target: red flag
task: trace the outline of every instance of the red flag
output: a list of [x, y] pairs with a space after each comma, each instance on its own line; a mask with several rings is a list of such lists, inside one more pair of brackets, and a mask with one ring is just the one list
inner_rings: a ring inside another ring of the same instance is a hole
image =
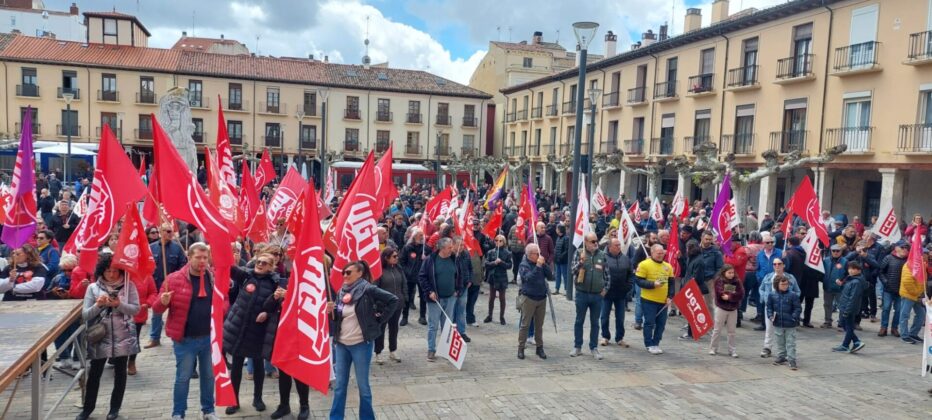
[[266, 185], [276, 178], [275, 171], [268, 149], [264, 149], [259, 165], [256, 170], [255, 175], [255, 186], [257, 191], [261, 191]]
[[629, 213], [632, 217], [634, 223], [639, 224], [641, 221], [641, 213], [639, 203], [636, 199], [632, 204], [628, 210]]
[[376, 208], [380, 213], [389, 207], [394, 199], [400, 196], [393, 181], [392, 174], [392, 159], [393, 155], [392, 146], [390, 146], [385, 153], [375, 166], [375, 173], [377, 189], [377, 199]]
[[33, 148], [32, 124], [31, 124], [33, 112], [31, 107], [27, 107], [23, 119], [25, 123], [21, 136], [14, 166], [13, 176], [11, 181], [12, 199], [12, 205], [7, 210], [1, 235], [3, 242], [12, 248], [17, 248], [28, 242], [33, 236], [37, 227], [37, 210], [35, 176], [35, 162]]
[[13, 201], [13, 195], [8, 186], [4, 185], [0, 185], [0, 224], [4, 224], [6, 220], [7, 210], [12, 207]]
[[285, 218], [298, 201], [298, 197], [306, 187], [307, 183], [295, 168], [290, 167], [285, 177], [276, 190], [269, 201], [266, 216], [271, 223], [275, 223], [280, 219]]
[[532, 224], [531, 229], [535, 229], [533, 218], [534, 214], [533, 206], [531, 205], [529, 195], [533, 193], [528, 188], [526, 184], [522, 189], [520, 206], [518, 216], [516, 220], [516, 236], [523, 240], [527, 238], [527, 226], [530, 222]]
[[258, 193], [246, 160], [244, 159], [242, 163], [242, 183], [241, 192], [239, 198], [239, 213], [242, 217], [240, 222], [242, 231], [249, 232], [255, 221], [259, 211], [260, 201]]
[[146, 160], [145, 155], [141, 155], [140, 159], [139, 172], [139, 177], [141, 178], [145, 177], [147, 168], [146, 165]]
[[430, 200], [428, 202], [425, 207], [425, 214], [428, 218], [428, 223], [433, 222], [437, 217], [448, 213], [449, 206], [453, 198], [453, 194], [451, 189], [447, 186], [441, 193], [437, 194]]
[[359, 260], [367, 262], [373, 278], [379, 278], [382, 272], [377, 234], [377, 218], [381, 214], [376, 207], [376, 189], [373, 163], [374, 157], [371, 151], [359, 175], [356, 184], [359, 188], [352, 194], [348, 194], [335, 218], [334, 228], [335, 236], [338, 246], [333, 263], [330, 278], [331, 284], [335, 290], [341, 287], [343, 282], [342, 275], [343, 269], [348, 263]]
[[317, 200], [318, 217], [322, 219], [326, 219], [332, 216], [332, 212], [330, 208], [324, 201], [324, 199], [320, 196], [325, 193], [321, 190], [317, 195]]
[[148, 180], [148, 193], [144, 202], [142, 215], [146, 222], [150, 224], [158, 224], [162, 221], [162, 217], [160, 190], [158, 182], [157, 168], [153, 167]]
[[306, 211], [303, 203], [306, 201], [305, 196], [308, 192], [308, 187], [313, 191], [313, 186], [308, 182], [308, 186], [301, 191], [298, 199], [295, 205], [290, 208], [286, 218], [286, 227], [288, 231], [295, 234], [301, 231], [301, 224], [306, 222], [305, 217]]
[[613, 214], [615, 206], [615, 201], [608, 198], [605, 209], [605, 214], [606, 216], [610, 216]]
[[140, 178], [125, 175], [136, 171], [132, 163], [116, 140], [109, 126], [105, 126], [101, 136], [97, 167], [94, 173], [89, 205], [86, 213], [63, 250], [74, 255], [80, 250], [80, 267], [88, 272], [93, 272], [97, 261], [97, 249], [106, 242], [110, 232], [130, 203], [135, 203], [145, 194], [146, 188]]
[[135, 203], [131, 203], [126, 206], [127, 210], [123, 223], [118, 243], [114, 251], [112, 267], [124, 269], [135, 278], [143, 279], [153, 274], [155, 267], [155, 262], [149, 246], [142, 221]]
[[689, 279], [685, 286], [673, 298], [673, 302], [679, 309], [688, 322], [691, 328], [693, 338], [697, 341], [705, 334], [712, 329], [713, 324], [713, 320], [706, 305], [702, 294], [695, 279]]
[[791, 206], [790, 211], [798, 215], [809, 224], [810, 227], [814, 228], [818, 237], [824, 246], [828, 247], [830, 242], [826, 228], [821, 219], [821, 213], [819, 201], [811, 182], [808, 176], [805, 176], [791, 199]]
[[211, 258], [214, 264], [214, 277], [211, 310], [211, 348], [215, 388], [216, 402], [218, 406], [232, 406], [237, 404], [227, 368], [221, 349], [222, 343], [224, 312], [228, 304], [226, 301], [231, 282], [230, 271], [233, 261], [230, 233], [223, 218], [211, 202], [195, 178], [171, 143], [153, 114], [154, 137], [153, 141], [156, 167], [165, 211], [169, 214], [197, 226], [204, 234], [211, 247]]
[[301, 207], [307, 209], [307, 214], [297, 233], [296, 248], [300, 250], [300, 255], [294, 259], [286, 293], [282, 305], [281, 315], [273, 349], [272, 363], [293, 377], [326, 395], [328, 390], [330, 374], [331, 348], [329, 326], [329, 318], [326, 313], [328, 299], [328, 288], [326, 282], [323, 245], [319, 227], [319, 219], [314, 201], [317, 196], [312, 185], [309, 185]]
[[472, 201], [469, 201], [466, 208], [464, 220], [465, 220], [465, 224], [462, 229], [461, 235], [464, 240], [464, 244], [469, 252], [482, 256], [483, 254], [481, 247], [473, 231], [475, 223], [475, 217], [473, 209], [474, 205]]
[[236, 225], [237, 207], [237, 199], [233, 191], [223, 178], [223, 174], [218, 164], [218, 160], [205, 145], [205, 157], [208, 180], [208, 189], [211, 201], [220, 213], [230, 232], [230, 237], [236, 237], [238, 233]]
[[488, 237], [494, 239], [502, 225], [503, 221], [503, 205], [497, 205], [493, 211], [492, 215], [489, 219], [488, 223], [483, 227], [482, 233]]
[[[349, 187], [343, 195], [339, 203], [337, 210], [337, 215], [341, 214], [345, 204], [349, 201], [347, 198], [352, 197], [360, 191], [359, 181], [361, 177], [357, 174], [373, 171], [374, 159], [367, 158], [363, 165], [353, 179]], [[323, 240], [325, 249], [331, 256], [336, 254], [338, 247], [336, 233], [336, 218], [331, 220], [323, 234]]]
[[245, 235], [256, 243], [269, 242], [269, 223], [266, 216], [265, 206], [264, 203], [260, 203], [257, 209], [257, 213], [254, 218], [253, 222]]
[[910, 272], [915, 280], [920, 285], [924, 285], [926, 281], [927, 273], [923, 263], [923, 258], [922, 235], [920, 235], [919, 229], [916, 229], [912, 237], [910, 250], [907, 262]]
[[676, 254], [680, 251], [678, 226], [679, 222], [675, 217], [670, 220], [670, 226], [668, 247], [665, 259], [673, 268], [674, 277], [679, 277], [681, 274], [681, 268]]

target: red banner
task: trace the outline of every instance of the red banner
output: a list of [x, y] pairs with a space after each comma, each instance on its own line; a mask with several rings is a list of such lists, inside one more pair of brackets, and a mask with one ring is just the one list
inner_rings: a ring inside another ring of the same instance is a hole
[[491, 216], [488, 221], [488, 222], [483, 228], [482, 233], [491, 239], [495, 240], [494, 239], [502, 225], [503, 221], [503, 210], [502, 212], [503, 205], [497, 205], [493, 211]]
[[112, 261], [112, 266], [116, 268], [122, 268], [135, 278], [143, 279], [153, 274], [155, 268], [155, 264], [138, 210], [136, 203], [130, 203], [126, 212], [119, 238]]
[[376, 179], [377, 191], [376, 202], [376, 208], [380, 213], [389, 207], [394, 199], [400, 196], [394, 183], [392, 176], [392, 167], [393, 153], [392, 146], [390, 146], [375, 166], [374, 172]]
[[673, 273], [674, 277], [679, 277], [681, 274], [681, 268], [677, 254], [681, 252], [680, 247], [678, 227], [679, 221], [675, 217], [670, 219], [670, 226], [668, 247], [665, 259], [673, 268]]
[[266, 185], [276, 178], [275, 170], [273, 165], [271, 159], [268, 149], [264, 149], [259, 165], [256, 169], [255, 174], [255, 184], [256, 190], [261, 192]]
[[826, 248], [831, 244], [828, 235], [826, 226], [822, 223], [820, 206], [818, 197], [815, 192], [808, 175], [802, 181], [791, 199], [791, 206], [790, 211], [798, 215], [809, 224], [810, 227], [814, 228], [819, 239]]
[[266, 216], [269, 222], [273, 224], [279, 220], [287, 217], [291, 210], [296, 204], [301, 193], [308, 184], [301, 176], [295, 168], [291, 167], [282, 181], [269, 201]]
[[714, 321], [705, 303], [703, 296], [695, 279], [690, 279], [682, 289], [673, 297], [673, 302], [687, 320], [691, 328], [693, 338], [697, 341], [705, 334], [713, 328]]
[[343, 282], [342, 277], [344, 268], [348, 263], [359, 260], [365, 261], [369, 266], [373, 278], [379, 278], [382, 274], [381, 263], [377, 233], [377, 219], [381, 214], [376, 208], [374, 173], [372, 162], [374, 158], [371, 151], [367, 161], [354, 183], [359, 187], [353, 194], [348, 194], [331, 224], [334, 229], [337, 250], [335, 254], [330, 277], [330, 282], [334, 289], [341, 287]]

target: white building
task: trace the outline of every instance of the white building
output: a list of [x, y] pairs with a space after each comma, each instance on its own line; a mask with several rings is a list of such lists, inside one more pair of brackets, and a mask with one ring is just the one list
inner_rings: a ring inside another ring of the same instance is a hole
[[72, 3], [70, 10], [66, 12], [46, 10], [44, 3], [40, 0], [5, 0], [0, 3], [0, 32], [5, 33], [18, 32], [28, 36], [55, 38], [59, 40], [85, 42], [87, 34], [84, 18], [80, 16], [76, 3]]

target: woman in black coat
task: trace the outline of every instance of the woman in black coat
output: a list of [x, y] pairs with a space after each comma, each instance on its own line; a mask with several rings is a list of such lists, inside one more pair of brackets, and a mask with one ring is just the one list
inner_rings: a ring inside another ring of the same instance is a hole
[[397, 248], [389, 246], [381, 252], [382, 276], [373, 283], [378, 287], [395, 295], [399, 300], [398, 309], [393, 313], [387, 315], [387, 324], [382, 325], [381, 333], [376, 340], [375, 347], [375, 362], [380, 365], [385, 362], [381, 359], [381, 354], [384, 349], [385, 335], [385, 326], [388, 326], [389, 359], [396, 362], [401, 362], [400, 358], [396, 355], [399, 321], [407, 294], [407, 283], [406, 278], [399, 264], [399, 252]]
[[264, 377], [263, 348], [265, 342], [269, 316], [265, 306], [266, 302], [283, 284], [280, 278], [274, 271], [275, 256], [266, 252], [258, 256], [254, 269], [244, 270], [234, 266], [230, 269], [237, 285], [238, 292], [224, 323], [223, 350], [232, 356], [231, 378], [237, 400], [237, 405], [226, 408], [226, 414], [231, 415], [239, 410], [239, 392], [245, 358], [253, 358], [257, 360], [254, 366], [255, 372], [253, 378], [255, 386], [253, 404], [257, 411], [265, 411], [265, 405], [262, 398]]

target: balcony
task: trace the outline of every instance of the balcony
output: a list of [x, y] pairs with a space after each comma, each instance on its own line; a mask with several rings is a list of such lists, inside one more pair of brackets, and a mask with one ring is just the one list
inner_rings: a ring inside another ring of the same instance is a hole
[[650, 152], [653, 155], [665, 156], [669, 156], [673, 154], [674, 144], [674, 137], [658, 137], [653, 139], [652, 137], [650, 147], [651, 147]]
[[418, 113], [407, 113], [406, 116], [406, 123], [409, 124], [421, 124], [422, 122], [422, 114]]
[[624, 140], [623, 145], [624, 154], [628, 155], [639, 156], [644, 154], [644, 139], [640, 138], [632, 139]]
[[532, 157], [540, 156], [541, 145], [538, 143], [533, 143], [533, 142], [528, 145], [527, 152], [527, 156]]
[[97, 101], [102, 102], [120, 102], [119, 95], [119, 91], [113, 91], [97, 90]]
[[38, 85], [30, 84], [23, 85], [16, 85], [16, 96], [21, 97], [40, 97], [40, 90]]
[[634, 88], [628, 90], [627, 104], [634, 106], [646, 104], [646, 87], [642, 86]]
[[771, 141], [771, 149], [783, 154], [791, 153], [795, 151], [802, 152], [806, 151], [806, 140], [808, 136], [808, 130], [792, 130], [790, 131], [779, 131], [770, 133]]
[[243, 145], [245, 140], [245, 136], [241, 135], [231, 134], [229, 138], [231, 145], [239, 146]]
[[477, 127], [478, 123], [478, 119], [476, 117], [472, 116], [464, 116], [462, 119], [462, 126], [465, 127], [470, 127], [474, 128]]
[[344, 153], [355, 153], [360, 151], [359, 144], [358, 140], [346, 139], [343, 143], [343, 149]]
[[445, 156], [450, 156], [451, 152], [451, 149], [449, 145], [437, 145], [435, 149], [435, 150], [436, 155], [447, 157]]
[[392, 143], [388, 140], [377, 140], [376, 143], [376, 150], [374, 150], [378, 153], [382, 153], [386, 152], [391, 144]]
[[932, 31], [927, 31], [910, 34], [908, 55], [905, 64], [912, 65], [922, 65], [932, 63]]
[[776, 84], [786, 84], [809, 80], [813, 80], [815, 76], [812, 69], [814, 58], [814, 54], [804, 54], [786, 58], [778, 60], [777, 76]]
[[[142, 129], [138, 129], [134, 130], [134, 138], [138, 140], [153, 140], [153, 128], [144, 128]], [[232, 143], [232, 137], [231, 140]]]
[[568, 101], [563, 103], [562, 110], [562, 114], [565, 115], [575, 115], [576, 111], [576, 102], [574, 101]]
[[[118, 127], [111, 127], [111, 130], [115, 136], [118, 141], [122, 140], [123, 136], [122, 135], [122, 128]], [[96, 127], [96, 138], [99, 139], [102, 137], [102, 131], [103, 127]]]
[[714, 94], [713, 85], [714, 87], [714, 73], [708, 73], [689, 77], [688, 82], [688, 96], [702, 96]]
[[136, 104], [153, 104], [151, 105], [157, 104], [157, 96], [154, 92], [148, 91], [136, 92]]
[[736, 68], [728, 71], [726, 88], [733, 91], [742, 90], [756, 89], [760, 87], [758, 80], [758, 65]]
[[[41, 124], [35, 123], [33, 124], [32, 125], [32, 134], [35, 135], [41, 135]], [[22, 128], [21, 123], [15, 123], [15, 137], [19, 137], [22, 132]]]
[[392, 122], [393, 118], [393, 113], [388, 111], [377, 111], [376, 114], [376, 122], [384, 122], [388, 123]]
[[222, 104], [224, 111], [239, 112], [249, 112], [249, 105], [248, 101], [244, 101], [240, 99], [231, 102], [229, 98], [225, 98], [222, 100]]
[[559, 109], [558, 105], [554, 104], [546, 106], [546, 116], [549, 117], [555, 117], [559, 115]]
[[542, 107], [531, 108], [531, 118], [536, 119], [540, 119], [542, 116]]
[[209, 109], [210, 107], [209, 97], [204, 97], [200, 95], [189, 95], [189, 103], [191, 108], [200, 109]]
[[832, 75], [841, 77], [855, 74], [880, 71], [881, 69], [877, 59], [880, 43], [875, 41], [862, 43], [836, 48]]
[[617, 140], [608, 140], [600, 142], [600, 153], [615, 153], [619, 149], [618, 146]]
[[266, 135], [262, 137], [262, 144], [266, 147], [282, 147], [282, 139], [280, 134], [277, 135]]
[[57, 136], [61, 137], [65, 137], [69, 135], [75, 137], [80, 137], [82, 130], [80, 125], [56, 125], [56, 132]]
[[921, 154], [926, 155], [932, 151], [932, 124], [904, 124], [899, 126], [898, 145], [897, 147], [898, 153], [907, 154]]
[[208, 135], [204, 132], [194, 132], [192, 135], [192, 139], [194, 142], [199, 144], [204, 143], [205, 140], [207, 136]]
[[510, 113], [506, 113], [505, 116], [505, 121], [506, 123], [515, 122], [516, 120], [516, 112], [512, 112]]
[[845, 154], [863, 154], [872, 152], [871, 138], [874, 127], [865, 126], [861, 127], [847, 127], [826, 129], [823, 148], [828, 149], [843, 144], [848, 145]]
[[711, 137], [707, 135], [702, 136], [690, 136], [684, 137], [684, 152], [687, 154], [694, 154], [695, 149], [699, 147], [700, 145], [711, 142]]
[[676, 84], [676, 80], [666, 82], [656, 83], [654, 89], [654, 94], [653, 98], [657, 101], [668, 101], [677, 99]]
[[572, 148], [573, 146], [569, 143], [562, 143], [559, 148], [560, 150], [560, 155], [569, 155], [569, 154], [573, 153]]
[[63, 94], [68, 93], [73, 94], [74, 96], [73, 100], [79, 100], [80, 98], [80, 89], [74, 88], [68, 89], [59, 87], [57, 90], [57, 98], [62, 99], [63, 99]]
[[619, 98], [619, 91], [614, 91], [616, 92], [611, 92], [603, 95], [602, 102], [603, 108], [615, 107], [620, 105]]
[[342, 117], [346, 120], [357, 120], [355, 121], [361, 120], [360, 114], [360, 110], [357, 108], [347, 108], [345, 109], [344, 110], [344, 117]]
[[754, 155], [754, 145], [756, 134], [752, 133], [737, 133], [739, 134], [727, 135], [722, 136], [719, 150], [721, 154], [748, 155]]
[[465, 146], [461, 148], [461, 157], [477, 157], [479, 156], [479, 152], [477, 148], [471, 147], [465, 147]]
[[421, 156], [422, 154], [422, 148], [420, 144], [406, 144], [405, 149], [404, 151], [406, 156]]
[[303, 103], [296, 106], [296, 112], [303, 112], [305, 117], [317, 117], [317, 108], [315, 103]]
[[528, 118], [528, 113], [527, 109], [523, 109], [525, 110], [517, 111], [516, 116], [516, 120], [519, 121], [526, 121]]
[[259, 102], [258, 104], [257, 113], [261, 114], [282, 115], [286, 115], [287, 105], [283, 103], [279, 102], [274, 102], [270, 103], [266, 102]]
[[300, 146], [302, 150], [315, 150], [318, 148], [318, 144], [316, 136], [304, 136], [303, 133], [300, 137]]
[[439, 114], [435, 116], [435, 124], [439, 126], [452, 126], [452, 118], [450, 115], [446, 114]]

